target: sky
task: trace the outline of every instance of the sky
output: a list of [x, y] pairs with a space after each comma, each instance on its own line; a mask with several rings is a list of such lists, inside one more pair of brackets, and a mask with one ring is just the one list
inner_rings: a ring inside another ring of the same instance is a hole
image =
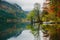
[[34, 7], [34, 3], [40, 3], [41, 7], [42, 10], [43, 2], [44, 4], [45, 0], [13, 0], [15, 1], [11, 0], [5, 0], [12, 3], [16, 3], [20, 6], [21, 6], [23, 10], [28, 11], [33, 9]]

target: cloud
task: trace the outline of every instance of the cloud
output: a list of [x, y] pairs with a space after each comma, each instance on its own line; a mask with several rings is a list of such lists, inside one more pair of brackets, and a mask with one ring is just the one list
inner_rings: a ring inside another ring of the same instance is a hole
[[34, 2], [35, 4], [37, 2], [38, 4], [39, 2], [42, 8], [43, 2], [46, 0], [13, 0], [15, 1], [11, 0], [5, 0], [12, 3], [16, 3], [21, 6], [23, 10], [32, 10], [34, 6]]

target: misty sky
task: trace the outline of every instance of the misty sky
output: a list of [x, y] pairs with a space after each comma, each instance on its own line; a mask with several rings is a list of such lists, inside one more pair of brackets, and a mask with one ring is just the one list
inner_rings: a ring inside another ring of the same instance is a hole
[[40, 3], [41, 6], [44, 4], [42, 3], [46, 1], [44, 0], [5, 0], [12, 3], [16, 3], [21, 6], [23, 10], [28, 11], [33, 9], [34, 5], [34, 3]]

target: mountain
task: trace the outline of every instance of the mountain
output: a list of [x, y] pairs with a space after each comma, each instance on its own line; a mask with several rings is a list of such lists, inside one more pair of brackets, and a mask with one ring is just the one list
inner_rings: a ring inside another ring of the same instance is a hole
[[25, 14], [28, 14], [30, 12], [28, 11], [24, 11]]
[[21, 33], [25, 27], [26, 26], [23, 22], [22, 24], [22, 18], [24, 20], [25, 17], [26, 19], [26, 15], [23, 9], [17, 4], [12, 4], [8, 2], [4, 1], [1, 1], [0, 4], [0, 40], [5, 40], [9, 38], [14, 36], [18, 36], [20, 33], [21, 35]]

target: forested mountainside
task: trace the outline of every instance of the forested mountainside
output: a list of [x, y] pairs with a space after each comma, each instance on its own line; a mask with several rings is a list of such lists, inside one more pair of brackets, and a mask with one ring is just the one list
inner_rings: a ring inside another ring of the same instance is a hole
[[[14, 36], [18, 36], [22, 31], [25, 27], [25, 24], [21, 21], [24, 20], [26, 18], [26, 14], [25, 14], [23, 9], [22, 8], [22, 7], [17, 4], [12, 4], [8, 2], [4, 1], [1, 1], [0, 4], [0, 40], [4, 40]], [[23, 25], [24, 25], [24, 26], [23, 27]]]

